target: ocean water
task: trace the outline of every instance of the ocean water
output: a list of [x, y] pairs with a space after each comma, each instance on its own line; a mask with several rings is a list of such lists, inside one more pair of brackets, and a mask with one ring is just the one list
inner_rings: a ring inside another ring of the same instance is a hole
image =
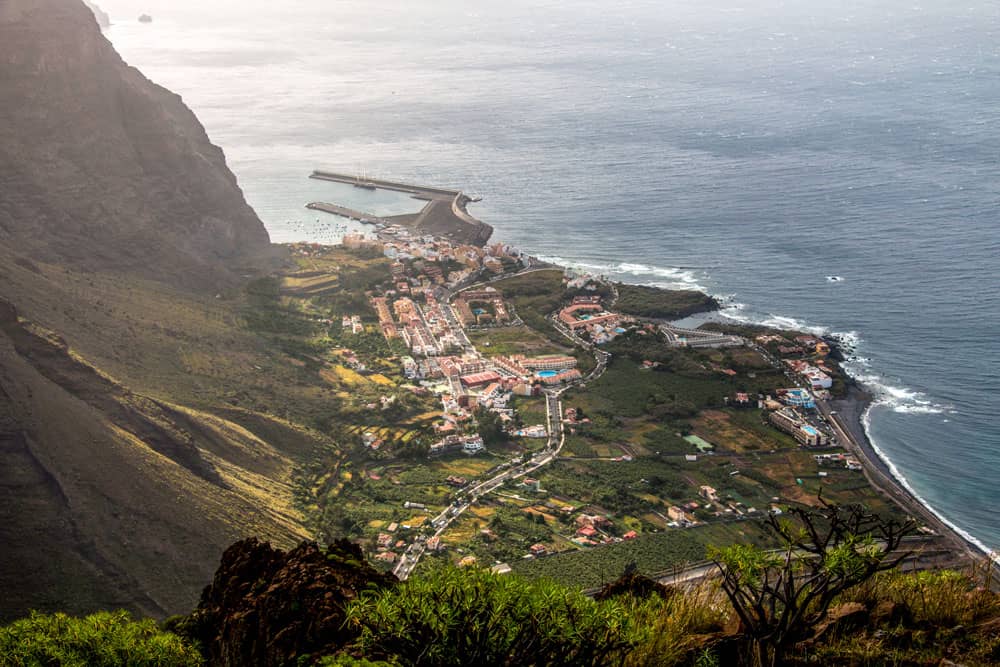
[[[727, 317], [837, 333], [857, 346], [852, 368], [879, 396], [868, 416], [870, 436], [906, 483], [935, 510], [986, 547], [1000, 548], [1000, 125], [1000, 3], [913, 0], [746, 2], [741, 0], [460, 2], [454, 0], [257, 2], [168, 0], [102, 0], [116, 23], [108, 34], [127, 61], [184, 97], [225, 152], [248, 197], [276, 241], [329, 240], [342, 233], [343, 222], [304, 210], [305, 202], [326, 199], [380, 213], [403, 212], [410, 202], [306, 179], [316, 167], [460, 188], [485, 198], [471, 211], [495, 227], [497, 236], [535, 254], [631, 281], [671, 287], [699, 287], [727, 299]], [[135, 22], [140, 11], [154, 15], [150, 26]]]

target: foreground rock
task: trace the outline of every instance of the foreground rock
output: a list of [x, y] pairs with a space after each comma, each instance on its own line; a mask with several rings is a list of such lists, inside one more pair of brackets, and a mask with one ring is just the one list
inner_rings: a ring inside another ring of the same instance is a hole
[[341, 540], [324, 552], [313, 542], [306, 542], [286, 553], [252, 537], [235, 544], [226, 551], [212, 583], [204, 591], [198, 608], [192, 615], [175, 624], [175, 629], [199, 641], [210, 664], [225, 666], [257, 665], [262, 666], [293, 664], [298, 655], [329, 655], [346, 646], [354, 636], [344, 626], [344, 606], [363, 590], [390, 586], [396, 583], [395, 577], [377, 571], [366, 563], [359, 546]]
[[656, 596], [664, 600], [672, 598], [678, 591], [638, 572], [634, 565], [630, 565], [619, 579], [604, 586], [594, 595], [594, 599], [600, 601], [624, 595], [629, 595], [641, 599]]

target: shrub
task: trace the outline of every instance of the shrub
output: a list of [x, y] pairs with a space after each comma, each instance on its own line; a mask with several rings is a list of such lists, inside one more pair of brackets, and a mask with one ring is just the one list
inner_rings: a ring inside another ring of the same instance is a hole
[[[649, 641], [638, 647], [628, 657], [626, 664], [632, 667], [643, 667], [647, 666], [666, 667], [690, 663], [695, 654], [705, 643], [705, 635], [721, 631], [734, 613], [727, 599], [714, 580], [705, 580], [695, 586], [681, 592], [677, 592], [669, 598], [656, 618]], [[712, 664], [715, 655], [705, 649], [697, 657], [695, 664]]]
[[870, 580], [878, 573], [895, 568], [906, 557], [893, 555], [904, 539], [916, 525], [911, 519], [901, 522], [874, 514], [861, 505], [840, 505], [828, 502], [821, 497], [819, 509], [791, 508], [788, 513], [792, 520], [769, 515], [766, 522], [783, 544], [781, 551], [767, 552], [750, 545], [738, 544], [709, 550], [722, 578], [722, 586], [751, 641], [752, 661], [755, 665], [779, 665], [787, 649], [810, 636], [835, 600], [848, 590]]
[[35, 613], [0, 629], [0, 654], [4, 665], [23, 667], [58, 665], [62, 667], [117, 667], [121, 665], [136, 667], [185, 667], [201, 665], [202, 661], [198, 652], [176, 635], [161, 631], [152, 619], [135, 621], [124, 611], [97, 613], [83, 618], [73, 617], [63, 614], [46, 615]]
[[363, 597], [349, 605], [346, 619], [361, 632], [360, 646], [367, 657], [398, 657], [404, 664], [423, 665], [593, 665], [620, 662], [631, 649], [648, 640], [656, 610], [663, 606], [660, 600], [640, 601], [627, 597], [595, 602], [581, 593], [544, 580], [531, 581], [508, 575], [496, 575], [484, 570], [461, 570], [444, 566], [398, 587]]
[[951, 570], [904, 573], [897, 571], [885, 572], [844, 595], [845, 601], [858, 601], [872, 608], [880, 601], [889, 601], [901, 604], [912, 614], [913, 621], [940, 627], [953, 627], [957, 625], [973, 625], [1000, 614], [1000, 600], [996, 595], [981, 587], [967, 575]]

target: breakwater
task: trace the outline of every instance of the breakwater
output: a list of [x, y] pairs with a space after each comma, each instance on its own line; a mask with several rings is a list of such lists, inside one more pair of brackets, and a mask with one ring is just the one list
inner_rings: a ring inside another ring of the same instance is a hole
[[494, 229], [468, 213], [467, 206], [473, 199], [461, 191], [399, 182], [326, 171], [316, 170], [309, 177], [313, 179], [341, 183], [371, 190], [382, 189], [408, 193], [416, 199], [427, 202], [419, 213], [385, 218], [326, 202], [314, 202], [307, 204], [307, 208], [321, 211], [373, 224], [396, 225], [407, 227], [418, 233], [424, 233], [447, 238], [454, 242], [482, 246], [488, 242]]

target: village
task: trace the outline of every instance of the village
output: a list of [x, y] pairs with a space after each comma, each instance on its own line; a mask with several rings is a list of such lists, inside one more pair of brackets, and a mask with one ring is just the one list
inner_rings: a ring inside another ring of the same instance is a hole
[[[842, 474], [856, 473], [861, 465], [843, 450], [815, 402], [829, 398], [835, 377], [840, 376], [826, 341], [804, 334], [764, 332], [752, 337], [708, 329], [688, 329], [615, 312], [613, 290], [599, 277], [538, 264], [518, 249], [499, 243], [480, 248], [427, 235], [413, 236], [403, 227], [383, 226], [375, 237], [348, 233], [343, 239], [343, 249], [388, 259], [388, 274], [379, 288], [365, 293], [379, 333], [390, 344], [406, 349], [398, 357], [400, 380], [437, 399], [440, 410], [427, 431], [426, 464], [402, 464], [394, 456], [366, 466], [369, 486], [388, 483], [414, 489], [392, 511], [369, 508], [362, 536], [370, 540], [375, 559], [398, 572], [409, 573], [422, 555], [442, 556], [462, 565], [478, 563], [503, 571], [568, 551], [596, 549], [642, 540], [661, 531], [709, 527], [710, 530], [732, 530], [765, 512], [779, 513], [787, 497], [756, 472], [732, 437], [717, 438], [710, 428], [680, 434], [678, 449], [668, 453], [643, 444], [668, 426], [643, 419], [616, 429], [602, 429], [607, 415], [591, 419], [587, 395], [609, 380], [591, 367], [581, 368], [581, 355], [569, 351], [615, 349], [618, 341], [650, 339], [665, 353], [697, 360], [702, 370], [713, 374], [719, 407], [704, 412], [745, 424], [743, 434], [770, 444], [770, 454], [752, 452], [768, 471], [769, 458], [794, 467], [789, 481], [803, 493], [812, 485], [835, 482], [855, 488]], [[517, 305], [505, 292], [514, 280], [528, 280], [533, 273], [567, 295], [553, 312], [540, 313], [565, 338], [567, 349], [559, 353], [498, 353], [491, 340], [502, 338], [504, 330], [522, 331], [526, 326]], [[368, 315], [359, 312], [339, 312], [331, 327], [339, 325], [346, 336], [364, 332]], [[657, 359], [638, 359], [631, 377], [659, 379], [672, 376]], [[621, 476], [630, 497], [611, 502], [592, 491]], [[546, 417], [547, 391], [578, 396], [574, 405], [560, 403], [555, 423]], [[376, 430], [359, 433], [359, 446], [375, 455], [386, 445]], [[718, 354], [724, 359], [757, 359], [758, 370], [747, 373], [714, 361]], [[601, 430], [614, 430], [622, 440], [619, 444], [594, 444]], [[581, 493], [578, 477], [587, 465], [595, 488]], [[339, 351], [363, 373], [366, 361], [350, 349]], [[468, 497], [469, 490], [491, 479], [492, 493]], [[656, 486], [657, 478], [672, 477], [687, 491]], [[425, 470], [426, 488], [403, 482]], [[767, 375], [767, 386], [754, 391], [755, 375]], [[521, 473], [545, 454], [545, 465]], [[499, 429], [484, 433], [483, 422]], [[678, 477], [678, 467], [687, 466], [690, 471]]]
[[[510, 404], [513, 396], [540, 396], [543, 388], [565, 385], [583, 379], [575, 357], [564, 355], [527, 356], [522, 354], [484, 356], [469, 340], [467, 331], [522, 324], [514, 309], [494, 286], [480, 284], [468, 285], [471, 278], [496, 277], [531, 266], [517, 249], [499, 243], [483, 248], [453, 245], [450, 241], [429, 236], [414, 238], [403, 228], [394, 225], [381, 230], [376, 240], [357, 235], [346, 235], [342, 244], [348, 249], [377, 249], [391, 260], [392, 288], [370, 298], [382, 333], [387, 340], [401, 340], [412, 353], [401, 359], [404, 376], [440, 396], [443, 419], [433, 427], [440, 438], [429, 447], [430, 456], [459, 452], [474, 454], [484, 449], [483, 437], [474, 432], [476, 410], [495, 412], [509, 436], [545, 439], [549, 434], [545, 424], [520, 424]], [[599, 296], [578, 296], [557, 315], [570, 330], [596, 343], [603, 343], [626, 331], [622, 326], [632, 321], [605, 310]], [[344, 326], [354, 328], [359, 316], [344, 316]], [[446, 274], [441, 265], [453, 267]]]

